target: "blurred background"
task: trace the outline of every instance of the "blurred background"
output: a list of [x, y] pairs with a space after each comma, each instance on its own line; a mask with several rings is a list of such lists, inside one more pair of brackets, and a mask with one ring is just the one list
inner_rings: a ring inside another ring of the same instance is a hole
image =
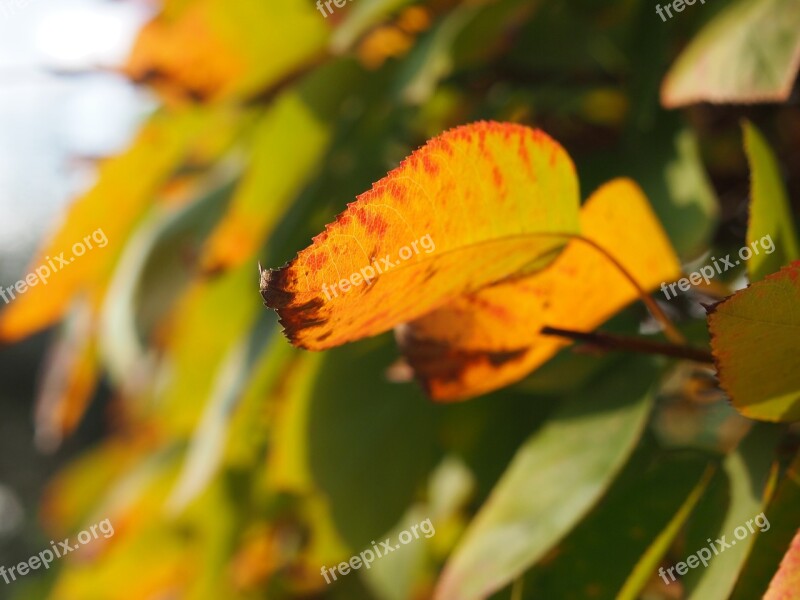
[[[157, 8], [145, 2], [119, 2], [55, 0], [27, 0], [20, 2], [4, 0], [0, 5], [0, 202], [0, 285], [6, 288], [25, 276], [38, 244], [60, 224], [69, 202], [93, 184], [96, 178], [95, 159], [123, 151], [142, 120], [157, 105], [151, 94], [114, 71], [130, 50], [139, 28]], [[58, 454], [42, 452], [34, 443], [32, 403], [50, 336], [44, 333], [12, 346], [0, 348], [3, 417], [0, 421], [0, 565], [12, 565], [43, 548], [37, 513], [45, 482], [65, 461], [104, 433], [98, 411], [90, 414], [82, 427]]]
[[[540, 563], [530, 566], [520, 598], [613, 598], [640, 557], [674, 516], [709, 466], [718, 467], [685, 537], [677, 539], [664, 564], [677, 562], [695, 541], [718, 533], [744, 487], [754, 509], [775, 454], [784, 462], [796, 450], [790, 434], [756, 427], [742, 460], [753, 487], [741, 484], [737, 445], [752, 429], [716, 388], [712, 369], [689, 362], [660, 365], [570, 349], [518, 384], [464, 403], [445, 405], [430, 401], [413, 382], [391, 383], [385, 373], [400, 358], [391, 333], [318, 355], [292, 349], [258, 295], [257, 261], [274, 268], [289, 260], [355, 198], [427, 140], [457, 125], [488, 118], [540, 127], [563, 145], [577, 166], [582, 199], [612, 177], [630, 176], [644, 189], [687, 271], [744, 244], [751, 178], [740, 129], [743, 118], [758, 125], [773, 151], [795, 215], [800, 197], [800, 94], [794, 77], [781, 102], [664, 106], [662, 81], [690, 42], [735, 2], [697, 3], [667, 22], [640, 0], [429, 0], [352, 0], [325, 17], [310, 0], [0, 0], [0, 286], [9, 287], [49, 257], [101, 227], [110, 241], [0, 310], [0, 565], [12, 565], [106, 517], [114, 523], [115, 534], [9, 586], [0, 581], [0, 598], [87, 600], [135, 598], [325, 598], [395, 600], [430, 598], [446, 559], [519, 450], [564, 405], [588, 392], [634, 402], [648, 382], [657, 381], [656, 404], [618, 480], [610, 471], [602, 487], [608, 494], [566, 539], [554, 539]], [[438, 532], [403, 555], [327, 587], [318, 571], [430, 515]], [[744, 266], [720, 278], [717, 286], [664, 305], [694, 345], [708, 345], [702, 302], [712, 301], [747, 284]], [[700, 577], [668, 587], [646, 577], [636, 598], [728, 598], [745, 558], [710, 592]], [[610, 321], [609, 330], [630, 335], [652, 333], [655, 325], [641, 306], [630, 306]], [[738, 591], [742, 599], [769, 580], [775, 560]], [[624, 377], [618, 389], [603, 378]]]

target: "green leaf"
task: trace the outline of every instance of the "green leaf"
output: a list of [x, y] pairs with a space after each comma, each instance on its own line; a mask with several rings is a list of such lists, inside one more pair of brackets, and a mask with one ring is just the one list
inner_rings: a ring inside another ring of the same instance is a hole
[[328, 496], [334, 521], [343, 538], [355, 549], [363, 549], [396, 524], [412, 502], [416, 491], [436, 463], [435, 440], [435, 406], [428, 402], [416, 386], [391, 384], [386, 380], [385, 371], [394, 359], [390, 337], [384, 336], [375, 340], [349, 345], [327, 352], [313, 386], [308, 429], [309, 459], [314, 480]]
[[[232, 433], [230, 427], [237, 407], [251, 378], [259, 364], [265, 360], [279, 358], [281, 353], [276, 349], [279, 340], [273, 324], [262, 319], [230, 349], [217, 368], [213, 385], [204, 403], [203, 413], [190, 442], [181, 472], [167, 501], [167, 509], [178, 513], [208, 485], [222, 464], [227, 443]], [[273, 371], [273, 376], [276, 380], [279, 374]]]
[[[208, 398], [214, 386], [218, 370], [230, 351], [257, 321], [258, 299], [247, 293], [248, 287], [252, 286], [254, 269], [252, 264], [245, 264], [215, 278], [196, 281], [192, 284], [178, 303], [173, 313], [169, 338], [166, 345], [170, 359], [169, 377], [160, 396], [159, 412], [163, 425], [176, 437], [189, 436], [194, 432], [203, 411], [203, 404], [197, 399]], [[224, 325], [219, 327], [208, 326], [219, 319], [224, 314]]]
[[248, 167], [232, 198], [226, 215], [219, 222], [204, 251], [203, 269], [214, 271], [232, 267], [252, 258], [261, 245], [273, 232], [276, 224], [289, 209], [301, 190], [315, 177], [320, 161], [329, 147], [333, 136], [334, 123], [344, 99], [351, 94], [351, 89], [363, 83], [364, 74], [350, 59], [342, 59], [316, 69], [299, 83], [282, 94], [263, 112], [253, 134], [252, 145], [248, 149]]
[[655, 366], [644, 358], [624, 363], [599, 380], [593, 388], [590, 396], [583, 392], [572, 397], [542, 429], [530, 437], [520, 450], [456, 548], [440, 579], [435, 597], [440, 600], [455, 598], [462, 600], [484, 598], [506, 585], [538, 560], [573, 527], [578, 523], [610, 485], [632, 452], [642, 432], [651, 407], [650, 387], [656, 372]]
[[[682, 129], [675, 134], [669, 156], [664, 159], [663, 176], [669, 203], [653, 199], [655, 211], [663, 220], [664, 226], [670, 234], [674, 234], [673, 242], [681, 255], [685, 257], [695, 257], [701, 249], [705, 248], [715, 229], [718, 221], [719, 208], [717, 198], [702, 162], [698, 145], [697, 137], [690, 129]], [[645, 183], [644, 188], [647, 193], [649, 188]]]
[[800, 453], [798, 453], [777, 488], [766, 510], [766, 516], [771, 526], [769, 535], [759, 536], [756, 540], [746, 565], [743, 570], [733, 594], [730, 600], [747, 600], [762, 596], [769, 584], [792, 540], [793, 533], [800, 528], [800, 513], [797, 509], [800, 504]]
[[[709, 468], [693, 488], [671, 520], [642, 555], [630, 576], [625, 583], [617, 596], [617, 600], [636, 600], [658, 567], [661, 560], [679, 533], [707, 488], [713, 469]], [[652, 489], [647, 490], [652, 493]]]
[[[381, 600], [407, 600], [413, 597], [413, 585], [417, 575], [423, 570], [428, 549], [426, 540], [423, 536], [403, 546], [396, 552], [384, 556], [373, 564], [369, 570], [364, 570], [360, 573], [366, 586]], [[417, 505], [412, 507], [396, 526], [382, 537], [390, 537], [393, 541], [398, 539], [400, 534], [404, 531], [410, 531], [413, 526], [424, 521], [430, 517], [429, 509], [424, 505]]]
[[99, 335], [100, 345], [105, 366], [115, 384], [130, 390], [148, 369], [153, 358], [147, 355], [146, 344], [192, 281], [192, 274], [185, 268], [187, 249], [195, 253], [227, 205], [231, 187], [230, 176], [226, 175], [215, 182], [210, 176], [203, 188], [203, 194], [192, 202], [177, 207], [160, 205], [149, 208], [130, 235], [117, 262], [102, 307]]
[[800, 374], [796, 361], [800, 323], [800, 260], [790, 265], [726, 299], [709, 312], [708, 323], [712, 339], [712, 348], [721, 385], [739, 412], [750, 418], [767, 421], [791, 421], [800, 419]]
[[775, 248], [770, 254], [756, 253], [747, 263], [750, 281], [756, 281], [794, 260], [800, 258], [800, 248], [787, 194], [776, 158], [763, 136], [752, 123], [746, 120], [743, 124], [745, 147], [751, 172], [751, 186], [750, 217], [746, 239], [748, 245], [752, 247], [760, 239], [770, 236]]
[[[646, 437], [600, 503], [550, 555], [525, 576], [525, 599], [584, 600], [588, 597], [601, 598], [615, 598], [631, 576], [631, 569], [666, 528], [696, 487], [712, 459], [699, 453], [665, 452], [652, 437]], [[655, 570], [644, 565], [642, 561], [637, 568], [648, 580], [653, 577]]]
[[454, 67], [452, 48], [455, 40], [469, 22], [475, 17], [479, 10], [478, 6], [461, 5], [445, 17], [430, 31], [423, 36], [404, 64], [400, 79], [402, 90], [402, 98], [409, 104], [420, 105], [427, 101], [435, 90], [440, 81], [451, 73]]
[[561, 400], [558, 395], [532, 397], [528, 392], [523, 393], [513, 387], [508, 387], [474, 399], [468, 402], [440, 405], [443, 409], [439, 436], [446, 451], [461, 458], [475, 478], [475, 496], [472, 501], [478, 506], [487, 498], [518, 450], [533, 431], [539, 428], [554, 412]]
[[700, 32], [679, 57], [666, 76], [662, 88], [662, 103], [669, 108], [705, 101], [716, 103], [747, 103], [781, 101], [788, 99], [800, 62], [800, 4], [795, 0], [740, 0], [719, 14]]
[[[722, 468], [727, 479], [720, 477], [715, 478], [716, 485], [727, 483], [729, 501], [727, 510], [718, 528], [712, 530], [707, 526], [720, 512], [719, 496], [709, 494], [704, 498], [702, 510], [696, 511], [692, 518], [695, 526], [688, 536], [683, 561], [691, 553], [708, 546], [707, 539], [718, 540], [725, 536], [731, 547], [719, 548], [720, 544], [713, 542], [720, 551], [712, 557], [705, 568], [701, 565], [690, 571], [686, 578], [687, 600], [725, 600], [729, 598], [753, 543], [760, 535], [760, 528], [752, 521], [764, 510], [765, 490], [771, 490], [771, 468], [775, 448], [776, 432], [774, 426], [758, 425], [745, 439], [736, 450], [726, 457]], [[742, 527], [747, 534], [742, 538], [738, 533]], [[754, 531], [750, 532], [746, 526], [749, 520]]]
[[641, 185], [678, 254], [685, 261], [696, 258], [707, 250], [709, 241], [717, 227], [720, 211], [717, 198], [701, 158], [696, 133], [681, 125], [679, 118], [662, 114], [657, 127], [647, 129], [631, 138], [626, 147], [618, 152], [591, 155], [581, 162], [581, 189], [594, 189], [600, 183], [621, 175], [630, 176]]

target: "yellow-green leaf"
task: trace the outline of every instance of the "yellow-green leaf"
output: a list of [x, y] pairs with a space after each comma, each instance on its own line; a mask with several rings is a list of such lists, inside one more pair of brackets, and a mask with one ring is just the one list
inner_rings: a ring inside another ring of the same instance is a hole
[[638, 358], [627, 362], [602, 377], [591, 389], [591, 395], [584, 391], [575, 394], [542, 429], [531, 436], [519, 450], [451, 556], [438, 583], [435, 600], [481, 600], [504, 587], [539, 560], [579, 522], [610, 485], [631, 454], [644, 428], [652, 403], [651, 387], [655, 372], [654, 364], [644, 359]]
[[669, 108], [705, 101], [716, 103], [780, 102], [788, 98], [800, 64], [800, 4], [795, 0], [738, 0], [720, 13], [700, 32], [679, 57], [666, 76], [662, 89], [662, 103]]
[[756, 281], [794, 260], [800, 258], [800, 248], [787, 194], [776, 158], [764, 137], [752, 123], [745, 121], [743, 125], [745, 145], [751, 172], [751, 185], [750, 216], [746, 238], [747, 244], [753, 247], [754, 243], [769, 236], [773, 244], [773, 252], [754, 254], [747, 263], [748, 273], [751, 281]]

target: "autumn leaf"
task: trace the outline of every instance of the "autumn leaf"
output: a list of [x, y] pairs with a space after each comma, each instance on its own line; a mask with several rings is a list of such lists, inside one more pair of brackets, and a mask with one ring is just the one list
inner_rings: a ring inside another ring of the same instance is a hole
[[37, 445], [42, 449], [50, 451], [55, 450], [66, 436], [71, 435], [78, 426], [95, 389], [99, 375], [99, 356], [93, 328], [92, 312], [84, 302], [77, 305], [74, 311], [62, 326], [58, 339], [51, 350], [36, 402], [36, 431]]
[[736, 103], [779, 102], [788, 99], [800, 65], [800, 37], [797, 33], [800, 26], [800, 5], [794, 0], [740, 0], [727, 7], [702, 30], [679, 57], [664, 79], [661, 96], [664, 106], [672, 108], [703, 101], [715, 103]]
[[778, 570], [770, 584], [769, 588], [764, 596], [764, 600], [791, 600], [798, 597], [798, 590], [800, 590], [800, 529], [794, 538], [788, 551], [784, 557]]
[[[90, 301], [96, 306], [100, 302], [103, 289], [121, 249], [142, 213], [153, 199], [154, 194], [185, 158], [195, 137], [212, 123], [220, 123], [200, 110], [186, 110], [172, 113], [161, 112], [154, 115], [144, 126], [127, 151], [102, 163], [99, 169], [97, 184], [71, 206], [57, 232], [47, 240], [33, 261], [29, 272], [34, 273], [44, 266], [52, 264], [55, 257], [61, 257], [66, 263], [47, 278], [39, 277], [43, 285], [36, 284], [15, 300], [0, 315], [0, 340], [16, 341], [56, 322], [67, 312], [74, 297], [89, 290]], [[70, 249], [96, 234], [99, 242], [106, 238], [106, 246], [97, 245], [80, 257], [70, 261]]]
[[712, 337], [712, 348], [721, 385], [739, 412], [750, 418], [768, 421], [790, 421], [800, 419], [800, 374], [796, 362], [800, 321], [800, 260], [790, 265], [726, 299], [709, 310], [708, 324]]
[[168, 99], [225, 100], [249, 96], [285, 76], [323, 50], [327, 39], [327, 27], [311, 3], [300, 0], [284, 0], [280, 2], [253, 2], [249, 0], [199, 0], [195, 2], [167, 2], [164, 10], [142, 29], [125, 67], [125, 73], [135, 80], [147, 82], [159, 89]]
[[[411, 366], [431, 397], [442, 400], [461, 399], [503, 387], [517, 381], [548, 360], [570, 341], [539, 333], [544, 326], [590, 332], [638, 297], [638, 291], [611, 261], [585, 242], [576, 239], [571, 242], [551, 267], [530, 277], [490, 287], [465, 296], [413, 322], [398, 328], [398, 340]], [[676, 254], [641, 189], [630, 180], [617, 179], [598, 189], [580, 210], [581, 234], [610, 253], [646, 291], [679, 277], [680, 267]]]
[[456, 128], [430, 141], [354, 202], [283, 269], [262, 272], [261, 291], [266, 305], [277, 309], [290, 342], [305, 349], [322, 350], [386, 331], [398, 324], [414, 320], [464, 295], [500, 281], [534, 272], [550, 263], [578, 228], [578, 185], [573, 164], [564, 149], [542, 132], [518, 125], [482, 122]]
[[50, 536], [62, 536], [78, 528], [91, 517], [98, 498], [102, 497], [110, 481], [114, 481], [136, 465], [141, 459], [142, 453], [152, 445], [147, 439], [148, 433], [131, 437], [105, 440], [83, 454], [72, 463], [60, 471], [49, 483], [44, 491], [42, 504], [39, 512], [44, 528]]

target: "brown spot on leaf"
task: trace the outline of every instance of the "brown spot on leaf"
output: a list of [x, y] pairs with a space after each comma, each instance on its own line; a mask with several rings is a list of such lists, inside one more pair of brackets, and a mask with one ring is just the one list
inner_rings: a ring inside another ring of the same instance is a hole
[[522, 357], [526, 353], [526, 349], [520, 349], [516, 350], [503, 352], [495, 352], [485, 353], [489, 361], [493, 366], [498, 367], [518, 359]]
[[[501, 352], [476, 350], [464, 351], [455, 349], [438, 341], [413, 337], [401, 334], [397, 339], [406, 359], [413, 370], [416, 379], [428, 395], [435, 398], [437, 389], [443, 384], [459, 383], [465, 379], [465, 374], [477, 365], [483, 363], [498, 367], [522, 357], [528, 351], [524, 348]], [[444, 399], [444, 401], [462, 400], [466, 397]]]

